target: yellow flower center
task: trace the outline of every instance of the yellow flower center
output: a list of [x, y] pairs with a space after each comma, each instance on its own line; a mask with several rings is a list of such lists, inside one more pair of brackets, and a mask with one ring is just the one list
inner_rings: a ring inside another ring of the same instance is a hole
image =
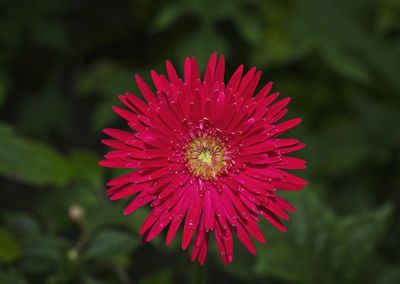
[[208, 149], [204, 149], [198, 156], [197, 158], [201, 161], [210, 165], [212, 160], [212, 157], [210, 151]]
[[188, 168], [196, 177], [208, 180], [216, 177], [221, 174], [226, 164], [225, 155], [225, 145], [220, 139], [211, 137], [204, 137], [200, 136], [190, 141], [186, 146], [186, 150], [185, 154]]

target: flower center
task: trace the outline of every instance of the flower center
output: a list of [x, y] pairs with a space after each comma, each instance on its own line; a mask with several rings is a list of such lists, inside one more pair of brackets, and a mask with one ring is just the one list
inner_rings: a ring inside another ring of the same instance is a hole
[[209, 165], [210, 165], [212, 161], [212, 157], [210, 151], [208, 149], [204, 149], [198, 156], [197, 158], [201, 161], [208, 164]]
[[226, 158], [225, 156], [226, 152], [225, 145], [220, 139], [213, 137], [206, 137], [200, 136], [190, 141], [186, 146], [186, 150], [185, 154], [188, 168], [190, 172], [196, 176], [196, 177], [208, 180], [214, 178], [222, 173], [226, 165]]

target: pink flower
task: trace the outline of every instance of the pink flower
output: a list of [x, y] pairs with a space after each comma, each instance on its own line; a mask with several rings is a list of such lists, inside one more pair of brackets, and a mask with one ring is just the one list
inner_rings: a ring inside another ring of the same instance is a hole
[[272, 81], [266, 85], [253, 97], [262, 73], [254, 67], [243, 76], [244, 65], [239, 66], [226, 85], [224, 81], [225, 63], [223, 55], [218, 59], [215, 52], [209, 60], [202, 80], [195, 58], [186, 58], [184, 65], [184, 80], [180, 79], [171, 62], [166, 62], [167, 76], [150, 71], [156, 93], [139, 76], [135, 77], [145, 102], [129, 92], [119, 97], [127, 108], [113, 107], [114, 111], [127, 121], [130, 131], [105, 128], [104, 132], [112, 138], [101, 142], [115, 149], [106, 154], [100, 165], [108, 167], [138, 169], [108, 182], [107, 193], [113, 201], [135, 195], [123, 213], [128, 215], [140, 207], [150, 204], [151, 211], [139, 231], [147, 243], [167, 227], [166, 244], [170, 243], [183, 223], [182, 248], [186, 249], [193, 239], [192, 262], [196, 259], [203, 265], [206, 257], [210, 235], [214, 235], [222, 260], [227, 264], [233, 259], [233, 232], [252, 254], [257, 254], [251, 237], [265, 244], [265, 239], [258, 225], [261, 216], [283, 233], [285, 228], [280, 219], [290, 219], [286, 211], [294, 212], [296, 208], [277, 195], [277, 190], [301, 190], [308, 182], [284, 170], [305, 169], [305, 160], [285, 155], [305, 147], [298, 139], [277, 138], [282, 134], [300, 123], [300, 117], [277, 123], [286, 113], [290, 98], [284, 98], [276, 102], [279, 93], [268, 94], [272, 86]]

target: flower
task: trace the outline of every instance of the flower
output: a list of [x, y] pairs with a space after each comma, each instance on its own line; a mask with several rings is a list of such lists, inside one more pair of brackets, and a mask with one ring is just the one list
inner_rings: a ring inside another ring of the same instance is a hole
[[68, 214], [71, 220], [74, 221], [80, 221], [83, 217], [84, 219], [85, 213], [85, 209], [81, 206], [76, 204], [69, 206]]
[[256, 251], [251, 236], [263, 244], [265, 239], [258, 225], [261, 216], [280, 231], [286, 231], [281, 219], [290, 219], [286, 211], [295, 211], [294, 207], [277, 194], [277, 190], [301, 190], [308, 182], [284, 170], [305, 169], [305, 160], [285, 155], [305, 147], [298, 139], [277, 138], [282, 134], [300, 123], [300, 117], [277, 123], [286, 113], [290, 98], [285, 98], [273, 103], [278, 97], [278, 93], [269, 94], [273, 82], [267, 84], [253, 97], [262, 73], [253, 66], [243, 77], [244, 65], [238, 67], [228, 82], [224, 84], [225, 58], [214, 53], [210, 58], [202, 80], [195, 58], [186, 58], [184, 65], [184, 80], [180, 79], [170, 61], [166, 62], [167, 76], [151, 71], [151, 77], [156, 89], [155, 94], [138, 74], [134, 77], [145, 101], [128, 92], [119, 97], [127, 108], [113, 107], [114, 111], [128, 122], [130, 132], [111, 128], [103, 131], [113, 139], [102, 140], [104, 144], [116, 149], [106, 154], [100, 165], [115, 168], [138, 169], [107, 182], [107, 194], [116, 200], [136, 195], [126, 208], [123, 214], [128, 214], [150, 203], [151, 211], [139, 230], [147, 243], [168, 227], [165, 243], [170, 244], [183, 222], [182, 249], [186, 250], [194, 235], [192, 261], [197, 259], [202, 265], [205, 261], [210, 235], [214, 235], [223, 263], [231, 263], [233, 256], [233, 231], [248, 250], [255, 255]]

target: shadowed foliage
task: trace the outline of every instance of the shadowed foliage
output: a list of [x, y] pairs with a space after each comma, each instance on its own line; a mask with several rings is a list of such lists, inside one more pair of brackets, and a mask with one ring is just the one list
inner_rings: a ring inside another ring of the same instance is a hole
[[118, 1], [62, 0], [0, 0], [0, 283], [22, 284], [27, 283], [53, 284], [64, 283], [100, 284], [117, 283], [187, 283], [197, 276], [192, 275], [198, 264], [191, 264], [176, 239], [167, 247], [164, 243], [165, 235], [143, 246], [138, 231], [149, 210], [143, 208], [129, 216], [121, 215], [126, 201], [109, 202], [104, 184], [110, 178], [123, 174], [120, 170], [105, 170], [96, 164], [107, 149], [98, 142], [105, 137], [101, 130], [106, 127], [127, 129], [110, 108], [120, 104], [117, 96], [127, 91], [140, 95], [133, 78], [137, 72], [149, 83], [151, 68], [163, 74], [165, 60], [172, 60], [181, 75], [185, 56], [196, 56], [202, 71], [212, 51], [225, 55], [227, 63], [226, 78], [230, 77], [237, 66], [243, 62], [247, 71], [254, 65], [263, 71], [260, 83], [274, 82], [273, 90], [292, 98], [287, 118], [302, 117], [303, 123], [287, 135], [303, 140], [307, 147], [295, 155], [307, 161], [308, 169], [303, 176], [311, 183], [302, 191], [284, 195], [299, 210], [286, 225], [287, 233], [278, 232], [264, 221], [261, 226], [267, 240], [267, 245], [257, 245], [258, 256], [252, 256], [235, 240], [234, 261], [226, 267], [219, 259], [216, 247], [211, 246], [205, 266], [207, 283], [400, 283], [400, 213], [398, 205], [400, 201], [400, 3], [396, 0], [308, 0], [167, 1], [155, 0]]

